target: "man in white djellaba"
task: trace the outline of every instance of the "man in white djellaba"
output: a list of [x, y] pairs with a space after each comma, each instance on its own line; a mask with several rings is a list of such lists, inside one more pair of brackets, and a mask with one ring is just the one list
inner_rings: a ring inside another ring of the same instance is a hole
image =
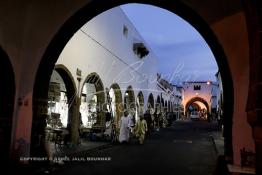
[[130, 119], [129, 121], [128, 113], [129, 112], [125, 111], [123, 116], [121, 118], [119, 122], [120, 131], [119, 136], [119, 142], [121, 143], [130, 141], [129, 140], [129, 133], [130, 135], [129, 131], [130, 133], [129, 125]]

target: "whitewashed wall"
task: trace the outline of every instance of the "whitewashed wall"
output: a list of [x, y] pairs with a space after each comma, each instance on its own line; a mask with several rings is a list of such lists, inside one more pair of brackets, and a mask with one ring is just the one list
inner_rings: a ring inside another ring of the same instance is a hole
[[[82, 71], [82, 80], [80, 86], [81, 88], [83, 86], [83, 82], [88, 75], [93, 72], [96, 72], [101, 78], [105, 88], [109, 88], [112, 84], [116, 83], [121, 87], [123, 98], [126, 90], [129, 85], [132, 85], [136, 98], [139, 91], [142, 90], [144, 98], [144, 105], [147, 106], [148, 96], [152, 92], [155, 100], [157, 96], [156, 85], [156, 57], [148, 46], [149, 55], [141, 59], [136, 56], [133, 51], [133, 42], [138, 40], [141, 41], [147, 45], [143, 39], [139, 34], [120, 8], [116, 7], [97, 16], [83, 26], [71, 39], [65, 47], [63, 51], [60, 55], [57, 64], [62, 64], [67, 67], [74, 77], [75, 82], [77, 82], [76, 70], [79, 69]], [[127, 38], [123, 33], [124, 26], [128, 27], [128, 33]]]

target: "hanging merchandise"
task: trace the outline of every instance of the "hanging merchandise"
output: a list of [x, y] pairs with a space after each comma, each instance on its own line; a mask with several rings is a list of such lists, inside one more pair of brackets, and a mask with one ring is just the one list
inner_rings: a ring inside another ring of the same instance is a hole
[[50, 82], [49, 87], [48, 96], [48, 100], [51, 101], [59, 102], [60, 100], [61, 95], [60, 94], [60, 83], [56, 82]]

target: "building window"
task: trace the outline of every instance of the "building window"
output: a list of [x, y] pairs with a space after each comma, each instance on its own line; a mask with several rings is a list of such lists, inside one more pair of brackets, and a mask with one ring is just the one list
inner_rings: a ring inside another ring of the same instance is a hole
[[124, 24], [123, 31], [123, 35], [126, 37], [128, 37], [128, 29]]
[[133, 46], [133, 50], [136, 55], [140, 58], [142, 58], [148, 55], [149, 54], [149, 50], [147, 49], [143, 43], [134, 43]]
[[201, 90], [201, 86], [199, 85], [194, 85], [194, 90]]

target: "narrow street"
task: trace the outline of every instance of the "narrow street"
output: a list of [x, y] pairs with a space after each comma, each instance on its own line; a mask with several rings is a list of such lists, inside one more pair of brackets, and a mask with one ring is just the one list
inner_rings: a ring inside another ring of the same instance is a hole
[[[120, 145], [115, 145], [109, 148], [86, 155], [82, 155], [72, 161], [67, 161], [60, 168], [48, 173], [53, 174], [59, 174], [63, 175], [76, 174], [140, 174], [145, 174], [186, 175], [211, 175], [215, 169], [216, 159], [215, 149], [210, 134], [212, 127], [210, 124], [204, 121], [180, 121], [174, 123], [172, 127], [160, 129], [160, 132], [156, 132], [146, 139], [144, 145], [138, 145], [134, 139], [130, 144]], [[88, 160], [92, 158], [110, 158], [111, 160], [96, 161]]]

